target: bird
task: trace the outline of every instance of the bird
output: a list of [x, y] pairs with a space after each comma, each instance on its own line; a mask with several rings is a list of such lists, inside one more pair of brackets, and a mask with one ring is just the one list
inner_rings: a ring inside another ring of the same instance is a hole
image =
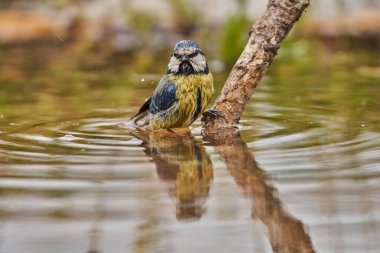
[[131, 118], [135, 123], [146, 116], [147, 119], [143, 125], [148, 125], [153, 130], [178, 128], [190, 126], [199, 116], [203, 114], [212, 97], [214, 91], [213, 84], [213, 78], [209, 68], [204, 54], [196, 42], [189, 40], [180, 40], [174, 47], [173, 52], [169, 61], [166, 73], [162, 77], [152, 95], [148, 98], [135, 115]]

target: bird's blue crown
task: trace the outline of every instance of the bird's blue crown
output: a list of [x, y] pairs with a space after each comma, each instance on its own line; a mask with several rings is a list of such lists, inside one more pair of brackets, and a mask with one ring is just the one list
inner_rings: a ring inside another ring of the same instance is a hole
[[199, 45], [195, 42], [190, 40], [182, 40], [178, 42], [177, 42], [175, 46], [173, 51], [175, 52], [181, 50], [179, 49], [189, 48], [193, 48], [200, 49]]

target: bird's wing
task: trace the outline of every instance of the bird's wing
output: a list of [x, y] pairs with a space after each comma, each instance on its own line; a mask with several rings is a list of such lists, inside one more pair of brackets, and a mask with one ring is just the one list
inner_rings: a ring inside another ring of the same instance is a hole
[[152, 96], [147, 99], [141, 107], [138, 112], [138, 113], [131, 117], [131, 121], [133, 118], [135, 123], [139, 120], [145, 117], [148, 113], [155, 114], [168, 109], [177, 101], [176, 96], [176, 87], [174, 83], [169, 81], [166, 74], [160, 81], [157, 87]]
[[171, 82], [168, 82], [163, 78], [154, 93], [150, 104], [149, 111], [152, 114], [156, 114], [162, 111], [164, 111], [168, 109], [177, 101], [176, 94], [176, 89], [177, 91], [175, 84]]
[[146, 100], [139, 110], [138, 113], [131, 117], [131, 120], [134, 119], [134, 123], [135, 123], [139, 120], [147, 115], [148, 113], [149, 108], [151, 103], [152, 97], [152, 96], [147, 99]]

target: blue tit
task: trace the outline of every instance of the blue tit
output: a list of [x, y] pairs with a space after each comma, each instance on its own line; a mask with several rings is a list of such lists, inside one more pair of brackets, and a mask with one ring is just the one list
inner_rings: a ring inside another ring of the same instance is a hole
[[189, 40], [182, 40], [176, 44], [169, 62], [166, 74], [162, 78], [154, 91], [152, 96], [147, 99], [138, 112], [130, 119], [135, 119], [134, 123], [147, 116], [146, 124], [148, 124], [152, 130], [161, 129], [166, 129], [183, 127], [187, 127], [193, 123], [205, 110], [210, 101], [213, 91], [213, 79], [208, 67], [205, 56], [197, 43]]

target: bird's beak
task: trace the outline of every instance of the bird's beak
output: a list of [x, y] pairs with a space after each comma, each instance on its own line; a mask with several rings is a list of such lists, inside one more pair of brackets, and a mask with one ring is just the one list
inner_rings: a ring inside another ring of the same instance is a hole
[[179, 67], [181, 69], [182, 73], [185, 73], [183, 74], [188, 75], [194, 72], [194, 70], [192, 66], [189, 61], [182, 61], [182, 62]]

